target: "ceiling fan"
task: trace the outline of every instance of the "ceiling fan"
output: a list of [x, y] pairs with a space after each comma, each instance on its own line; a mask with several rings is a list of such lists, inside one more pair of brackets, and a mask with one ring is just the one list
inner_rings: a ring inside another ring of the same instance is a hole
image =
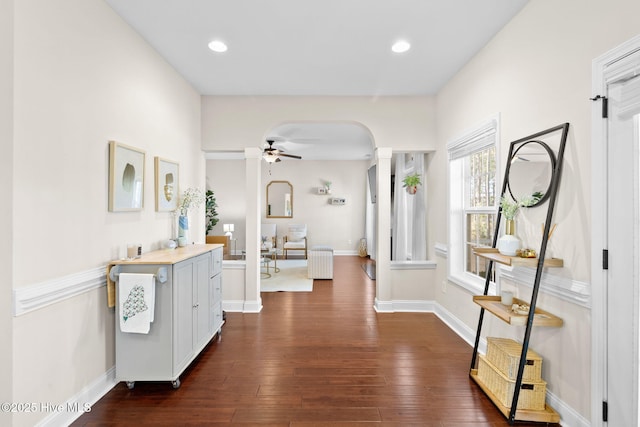
[[287, 157], [297, 159], [302, 159], [302, 157], [297, 155], [293, 155], [284, 153], [283, 151], [273, 147], [275, 140], [266, 140], [268, 146], [264, 148], [263, 154], [263, 158], [266, 162], [270, 163], [279, 162], [281, 161], [280, 157]]

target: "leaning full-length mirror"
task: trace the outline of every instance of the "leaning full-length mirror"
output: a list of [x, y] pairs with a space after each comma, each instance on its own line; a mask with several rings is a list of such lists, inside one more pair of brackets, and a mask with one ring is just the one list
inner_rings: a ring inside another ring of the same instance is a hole
[[514, 201], [521, 203], [525, 206], [532, 207], [544, 202], [548, 198], [555, 168], [555, 155], [549, 146], [543, 142], [535, 140], [530, 140], [520, 145], [514, 152], [510, 160], [511, 162], [508, 172], [507, 183], [508, 191]]
[[293, 186], [287, 181], [272, 181], [267, 185], [266, 192], [266, 218], [293, 218]]

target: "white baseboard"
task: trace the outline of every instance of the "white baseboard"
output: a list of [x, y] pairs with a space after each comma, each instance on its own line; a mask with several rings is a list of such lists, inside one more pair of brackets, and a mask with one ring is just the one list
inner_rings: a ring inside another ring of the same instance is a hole
[[245, 300], [223, 300], [222, 305], [222, 307], [223, 311], [230, 312], [243, 312], [245, 304]]
[[261, 300], [259, 301], [243, 301], [243, 307], [241, 311], [245, 313], [257, 313], [261, 312], [263, 306], [262, 305]]
[[392, 312], [434, 312], [434, 301], [414, 300], [394, 300], [388, 303], [392, 306]]
[[334, 250], [334, 255], [337, 256], [358, 256], [359, 254], [357, 250]]
[[574, 409], [567, 405], [554, 394], [547, 390], [546, 395], [546, 400], [548, 405], [556, 410], [560, 414], [561, 420], [560, 425], [567, 427], [590, 427], [592, 423], [574, 410]]
[[376, 298], [375, 297], [374, 305], [373, 307], [376, 312], [381, 313], [392, 313], [394, 312], [393, 307], [393, 302], [389, 301], [381, 301]]
[[74, 421], [86, 412], [90, 411], [92, 406], [119, 383], [115, 380], [115, 366], [114, 366], [62, 405], [65, 410], [58, 411], [54, 411], [48, 416], [37, 424], [38, 427], [54, 427], [70, 425]]
[[[472, 347], [475, 345], [476, 330], [473, 329], [459, 320], [459, 319], [439, 304], [435, 303], [435, 308], [434, 312], [438, 317], [441, 320], [451, 329]], [[486, 354], [486, 339], [481, 338], [479, 345], [479, 353]]]

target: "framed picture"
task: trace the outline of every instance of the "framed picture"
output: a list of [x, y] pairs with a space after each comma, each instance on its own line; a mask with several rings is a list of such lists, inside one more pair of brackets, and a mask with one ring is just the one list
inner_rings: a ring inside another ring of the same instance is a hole
[[145, 152], [135, 148], [113, 141], [109, 141], [109, 211], [113, 212], [130, 211], [139, 211], [143, 209], [144, 191], [145, 159]]
[[155, 189], [156, 211], [161, 212], [173, 211], [177, 209], [177, 205], [179, 194], [179, 164], [175, 162], [165, 159], [159, 157], [155, 157]]

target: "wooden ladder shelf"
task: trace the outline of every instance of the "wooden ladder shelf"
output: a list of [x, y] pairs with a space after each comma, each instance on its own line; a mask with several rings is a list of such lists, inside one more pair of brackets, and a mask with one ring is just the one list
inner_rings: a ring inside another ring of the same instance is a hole
[[[569, 127], [569, 122], [512, 142], [507, 159], [501, 195], [520, 200], [527, 194], [518, 194], [514, 198], [509, 181], [510, 167], [518, 157], [518, 150], [529, 144], [538, 144], [548, 153], [552, 168], [552, 173], [548, 189], [535, 193], [542, 195], [535, 203], [529, 204], [526, 208], [532, 208], [548, 200], [548, 207], [539, 254], [539, 258], [525, 258], [502, 255], [497, 248], [502, 212], [498, 211], [492, 247], [473, 247], [473, 254], [489, 261], [486, 272], [484, 294], [472, 298], [481, 308], [469, 375], [479, 386], [505, 416], [511, 426], [516, 421], [560, 423], [560, 415], [545, 403], [545, 410], [517, 409], [520, 395], [520, 390], [523, 385], [523, 376], [531, 332], [533, 326], [559, 327], [563, 325], [563, 319], [536, 307], [538, 293], [543, 269], [550, 267], [563, 267], [563, 260], [554, 258], [545, 259], [545, 255], [561, 172], [562, 161]], [[478, 359], [478, 350], [485, 310], [510, 325], [525, 326], [525, 330], [519, 362], [518, 371], [513, 390], [513, 396], [510, 408], [505, 406], [479, 377], [476, 363]], [[488, 295], [494, 262], [508, 266], [536, 268], [530, 303], [514, 298], [515, 307], [501, 304], [501, 297]], [[561, 132], [559, 147], [555, 156], [551, 147], [539, 139]]]

